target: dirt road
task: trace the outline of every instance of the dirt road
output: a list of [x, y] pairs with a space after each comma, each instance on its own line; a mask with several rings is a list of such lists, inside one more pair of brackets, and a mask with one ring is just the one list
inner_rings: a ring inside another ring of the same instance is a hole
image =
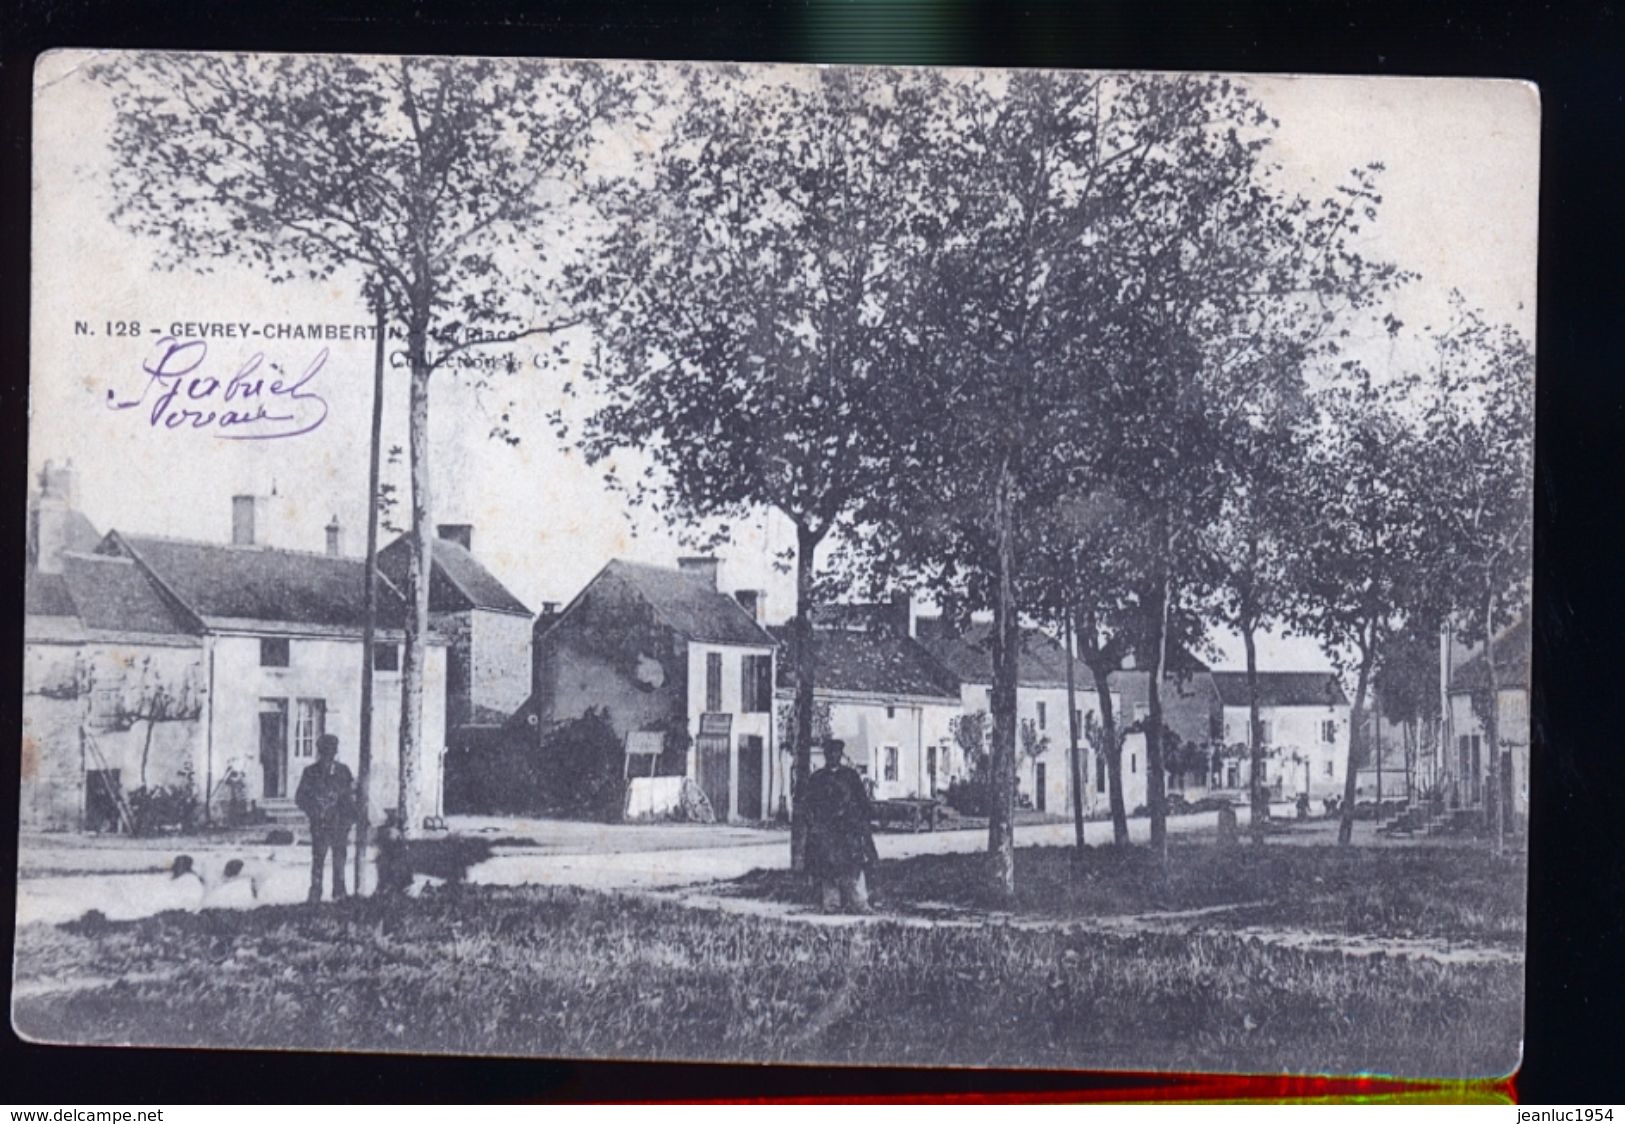
[[[492, 885], [573, 885], [598, 889], [670, 888], [737, 878], [756, 868], [786, 868], [789, 860], [788, 833], [733, 826], [665, 825], [605, 825], [545, 820], [471, 818], [453, 818], [452, 830], [500, 842], [493, 857], [470, 869], [471, 882]], [[192, 900], [172, 893], [165, 870], [179, 851], [193, 856], [206, 881], [213, 881], [227, 862], [239, 857], [250, 863], [258, 888], [254, 904], [291, 904], [305, 899], [309, 875], [309, 847], [300, 845], [274, 847], [245, 841], [31, 838], [23, 841], [16, 922], [61, 923], [95, 908], [114, 921], [132, 919], [176, 908], [243, 908], [242, 898]], [[987, 844], [983, 830], [951, 830], [916, 834], [879, 834], [876, 841], [882, 859], [977, 851]], [[1017, 845], [1065, 845], [1074, 839], [1070, 823], [1017, 827]], [[1170, 832], [1214, 832], [1216, 815], [1210, 813], [1170, 818]], [[1086, 823], [1086, 842], [1093, 845], [1111, 840], [1110, 822]], [[1131, 839], [1143, 842], [1149, 832], [1147, 819], [1130, 820]]]

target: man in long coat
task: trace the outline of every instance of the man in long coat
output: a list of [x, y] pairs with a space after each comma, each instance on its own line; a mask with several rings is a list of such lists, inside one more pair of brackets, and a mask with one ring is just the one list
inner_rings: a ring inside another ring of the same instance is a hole
[[844, 741], [830, 738], [824, 745], [825, 766], [808, 778], [802, 804], [808, 822], [807, 871], [819, 885], [821, 906], [828, 913], [843, 906], [853, 912], [869, 912], [866, 871], [878, 858], [871, 831], [871, 809], [867, 787], [858, 772], [843, 763]]
[[323, 866], [329, 850], [332, 855], [332, 899], [339, 900], [346, 898], [345, 869], [349, 831], [356, 818], [357, 806], [354, 780], [348, 767], [337, 760], [338, 738], [325, 733], [317, 740], [317, 761], [304, 769], [296, 794], [296, 804], [309, 817], [312, 846], [311, 882], [308, 900], [315, 903], [321, 901]]

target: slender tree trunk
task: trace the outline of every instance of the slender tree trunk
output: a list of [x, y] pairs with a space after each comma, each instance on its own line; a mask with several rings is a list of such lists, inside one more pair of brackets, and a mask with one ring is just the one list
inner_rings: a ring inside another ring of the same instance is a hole
[[1154, 607], [1152, 645], [1154, 653], [1148, 692], [1147, 753], [1147, 802], [1150, 819], [1150, 840], [1153, 847], [1166, 854], [1166, 834], [1165, 777], [1163, 749], [1163, 721], [1160, 689], [1166, 672], [1166, 635], [1171, 593], [1169, 576], [1165, 567], [1155, 594], [1157, 603]]
[[374, 708], [374, 656], [377, 609], [377, 535], [386, 322], [384, 297], [380, 286], [376, 299], [374, 378], [369, 451], [369, 485], [367, 511], [361, 700], [357, 776], [357, 828], [352, 885], [358, 894], [363, 890], [363, 876], [370, 837], [370, 781]]
[[146, 717], [147, 728], [144, 740], [140, 765], [140, 784], [143, 789], [147, 787], [148, 766], [156, 719], [149, 713]]
[[1486, 758], [1491, 774], [1486, 783], [1486, 792], [1492, 793], [1495, 803], [1494, 817], [1492, 825], [1495, 851], [1500, 853], [1508, 817], [1505, 806], [1508, 793], [1503, 789], [1502, 779], [1504, 772], [1503, 751], [1499, 741], [1498, 718], [1498, 682], [1493, 649], [1493, 617], [1495, 601], [1493, 594], [1486, 594], [1483, 620], [1484, 658], [1487, 677], [1488, 701], [1485, 709], [1484, 722], [1488, 752]]
[[1367, 627], [1365, 641], [1361, 646], [1361, 661], [1358, 673], [1356, 694], [1351, 715], [1348, 756], [1338, 837], [1339, 845], [1351, 844], [1355, 817], [1355, 803], [1357, 791], [1357, 748], [1371, 671], [1375, 661], [1375, 625]]
[[1373, 736], [1373, 753], [1376, 769], [1376, 823], [1380, 825], [1383, 817], [1383, 752], [1381, 722], [1381, 692], [1374, 684], [1372, 692], [1373, 712], [1372, 728]]
[[1245, 652], [1249, 715], [1248, 738], [1250, 766], [1249, 795], [1252, 837], [1255, 843], [1262, 844], [1266, 836], [1265, 826], [1270, 811], [1263, 783], [1265, 749], [1263, 745], [1258, 694], [1256, 644], [1255, 628], [1250, 618], [1245, 620], [1242, 631]]
[[423, 696], [429, 622], [429, 599], [432, 558], [431, 500], [429, 462], [429, 409], [430, 371], [427, 360], [427, 320], [415, 316], [407, 334], [411, 370], [408, 437], [411, 489], [411, 521], [406, 584], [407, 609], [401, 679], [399, 802], [402, 831], [411, 835], [422, 827], [423, 810], [418, 790], [420, 765], [426, 752], [423, 716]]
[[1070, 738], [1070, 771], [1072, 786], [1072, 807], [1078, 856], [1081, 861], [1085, 844], [1083, 804], [1084, 792], [1084, 781], [1081, 763], [1080, 735], [1075, 678], [1072, 615], [1069, 609], [1064, 615], [1068, 722]]
[[806, 523], [797, 521], [797, 612], [792, 627], [796, 685], [793, 706], [794, 725], [793, 758], [790, 794], [792, 814], [791, 829], [791, 862], [793, 870], [805, 870], [807, 825], [800, 806], [799, 796], [811, 772], [816, 664], [812, 629], [814, 556], [819, 537]]
[[1014, 482], [1007, 458], [1000, 472], [994, 504], [997, 564], [993, 630], [993, 680], [991, 693], [993, 798], [989, 818], [990, 883], [995, 896], [1013, 898], [1015, 890], [1013, 821], [1016, 783], [1017, 688], [1020, 630], [1014, 587], [1015, 561], [1013, 500]]
[[1096, 684], [1096, 693], [1100, 708], [1103, 745], [1102, 749], [1106, 758], [1109, 809], [1113, 827], [1113, 841], [1119, 845], [1127, 845], [1129, 838], [1126, 802], [1124, 798], [1121, 769], [1121, 742], [1109, 685], [1109, 670], [1104, 667], [1090, 667]]

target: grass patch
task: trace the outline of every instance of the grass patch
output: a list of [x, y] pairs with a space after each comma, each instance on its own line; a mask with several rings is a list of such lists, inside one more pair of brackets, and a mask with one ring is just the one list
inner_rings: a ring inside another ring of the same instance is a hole
[[1521, 970], [1511, 965], [1450, 966], [1281, 949], [1219, 932], [1187, 937], [884, 924], [835, 928], [720, 913], [571, 889], [474, 887], [411, 901], [161, 915], [136, 922], [24, 927], [18, 931], [14, 1025], [27, 1036], [60, 1042], [439, 1052], [541, 1056], [1335, 1073], [1368, 1071], [1447, 1077], [1502, 1074], [1517, 1064], [1521, 1022]]
[[[908, 910], [931, 902], [975, 910], [998, 907], [1021, 916], [1084, 920], [1095, 917], [1172, 912], [1224, 906], [1249, 906], [1203, 917], [1202, 923], [1226, 927], [1266, 926], [1303, 928], [1335, 934], [1473, 941], [1518, 948], [1524, 943], [1527, 866], [1522, 856], [1496, 857], [1484, 849], [1454, 846], [1340, 847], [1334, 844], [1239, 846], [1222, 850], [1211, 843], [1170, 841], [1167, 864], [1144, 846], [1086, 848], [1082, 868], [1074, 867], [1074, 849], [1067, 847], [1018, 848], [1016, 902], [1000, 903], [986, 896], [982, 854], [931, 855], [881, 862], [873, 883], [886, 908]], [[787, 871], [756, 871], [730, 885], [742, 895], [788, 901], [810, 900], [804, 879]]]

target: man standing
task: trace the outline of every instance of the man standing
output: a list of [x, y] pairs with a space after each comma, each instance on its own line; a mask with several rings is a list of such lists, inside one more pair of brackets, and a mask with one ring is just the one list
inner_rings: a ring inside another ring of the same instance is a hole
[[870, 828], [871, 812], [869, 796], [862, 777], [855, 770], [843, 764], [844, 741], [829, 738], [824, 745], [825, 766], [807, 779], [803, 805], [808, 820], [807, 869], [819, 885], [821, 908], [830, 913], [844, 905], [851, 912], [869, 913], [866, 869], [878, 859]]
[[356, 801], [353, 777], [348, 767], [337, 761], [338, 738], [325, 733], [317, 740], [317, 761], [305, 769], [296, 792], [296, 804], [309, 818], [312, 843], [311, 884], [307, 901], [314, 903], [321, 901], [323, 864], [330, 849], [332, 854], [332, 899], [341, 900], [347, 897], [344, 875], [349, 831], [356, 815]]

